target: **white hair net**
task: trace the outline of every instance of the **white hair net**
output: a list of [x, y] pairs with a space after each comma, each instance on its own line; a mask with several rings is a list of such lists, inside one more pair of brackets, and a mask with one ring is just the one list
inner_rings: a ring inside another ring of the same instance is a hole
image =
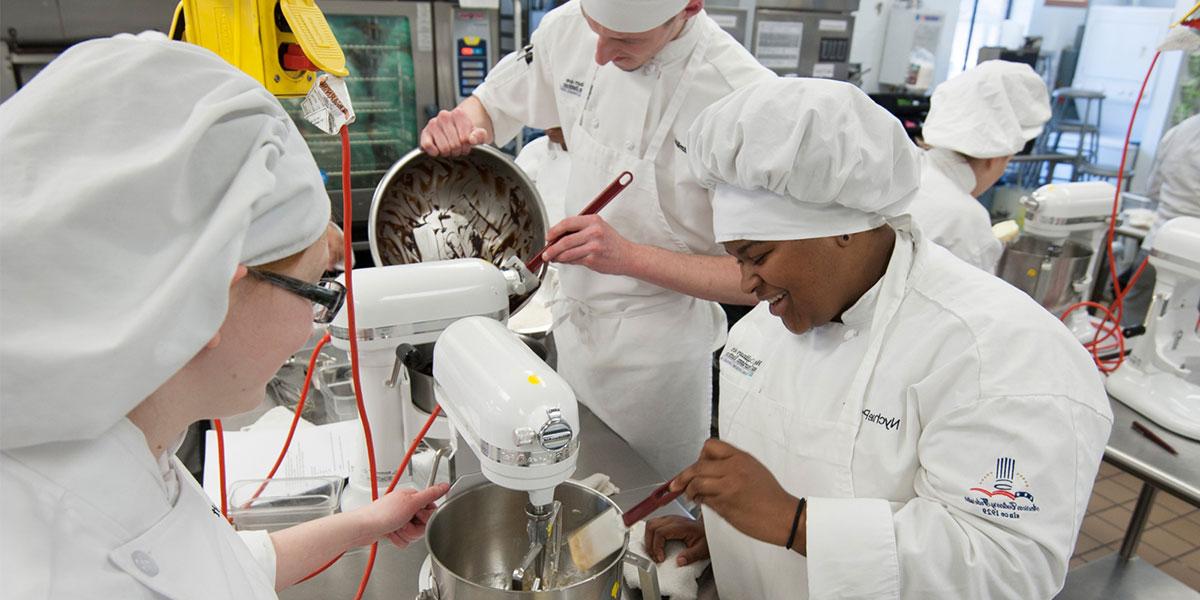
[[692, 171], [705, 185], [717, 188], [713, 200], [715, 241], [808, 239], [866, 231], [884, 223], [887, 218], [902, 215], [915, 194], [919, 182], [920, 156], [898, 121], [856, 87], [840, 82], [812, 79], [779, 78], [743, 88], [710, 106], [699, 116], [689, 131], [688, 156]]
[[686, 7], [688, 0], [581, 0], [584, 13], [601, 25], [610, 30], [623, 33], [640, 33], [661, 26]]
[[987, 61], [948, 80], [936, 88], [931, 98], [930, 110], [923, 125], [923, 139], [929, 146], [950, 149], [970, 157], [990, 158], [1014, 155], [1022, 149], [1028, 141], [1038, 136], [1051, 115], [1048, 92], [1044, 83], [1034, 70], [1025, 64], [995, 60]]
[[262, 86], [206, 49], [160, 38], [123, 36], [82, 43], [68, 50], [0, 108], [0, 173], [4, 182], [0, 198], [0, 280], [0, 410], [0, 446], [7, 448], [95, 437], [112, 426], [188, 362], [209, 341], [225, 319], [232, 277], [238, 264], [256, 265], [293, 255], [318, 240], [325, 230], [331, 208], [315, 163], [299, 133], [278, 102]]

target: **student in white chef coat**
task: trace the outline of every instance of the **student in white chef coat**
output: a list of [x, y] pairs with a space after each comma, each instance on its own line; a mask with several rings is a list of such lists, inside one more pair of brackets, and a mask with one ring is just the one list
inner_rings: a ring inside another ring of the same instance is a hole
[[720, 441], [709, 440], [698, 460], [671, 483], [704, 506], [703, 521], [659, 519], [647, 527], [647, 544], [661, 561], [663, 539], [684, 539], [690, 546], [685, 562], [710, 553], [720, 596], [743, 599], [818, 598], [1014, 598], [1050, 598], [1060, 589], [1112, 421], [1100, 377], [1086, 352], [1061, 323], [1021, 292], [962, 261], [928, 240], [905, 214], [919, 177], [918, 156], [899, 123], [854, 86], [830, 81], [781, 80], [737, 91], [702, 114], [689, 135], [690, 166], [715, 189], [714, 220], [717, 238], [741, 264], [744, 288], [764, 301], [732, 329], [721, 363]]
[[564, 206], [571, 165], [569, 152], [565, 145], [561, 128], [551, 128], [546, 130], [546, 134], [525, 145], [515, 159], [516, 163], [534, 183], [542, 200], [549, 223], [558, 223], [566, 216]]
[[533, 35], [530, 46], [503, 59], [468, 100], [432, 120], [421, 135], [421, 147], [431, 154], [459, 155], [480, 142], [507, 143], [524, 125], [543, 128], [561, 126], [572, 164], [565, 201], [566, 215], [575, 215], [622, 171], [631, 171], [635, 181], [597, 216], [569, 216], [547, 233], [556, 243], [544, 254], [559, 270], [560, 292], [554, 306], [558, 369], [584, 403], [666, 477], [692, 462], [710, 428], [711, 353], [724, 343], [725, 316], [715, 301], [751, 305], [754, 299], [739, 290], [736, 264], [713, 240], [709, 194], [687, 170], [685, 136], [696, 115], [719, 98], [751, 82], [775, 77], [703, 12], [703, 0], [573, 0], [547, 14]]
[[[1186, 119], [1167, 131], [1159, 143], [1145, 195], [1157, 202], [1156, 218], [1133, 264], [1135, 269], [1147, 257], [1159, 229], [1168, 221], [1174, 218], [1184, 216], [1200, 217], [1200, 113]], [[1123, 326], [1129, 327], [1143, 324], [1152, 298], [1156, 277], [1155, 266], [1147, 264], [1143, 272], [1125, 298], [1122, 321]]]
[[1026, 64], [994, 60], [987, 61], [948, 80], [935, 89], [930, 102], [930, 111], [923, 125], [923, 140], [930, 148], [925, 154], [920, 186], [909, 211], [928, 238], [948, 249], [956, 256], [990, 273], [994, 272], [1002, 251], [1001, 243], [994, 237], [988, 212], [976, 199], [995, 184], [1003, 174], [1012, 157], [1040, 133], [1051, 114], [1046, 86], [1036, 72]]
[[174, 455], [189, 423], [241, 413], [258, 405], [273, 374], [310, 336], [313, 322], [329, 314], [344, 296], [335, 284], [318, 282], [328, 262], [326, 239], [330, 207], [315, 161], [281, 105], [261, 85], [206, 49], [145, 34], [90, 41], [73, 46], [0, 107], [0, 175], [5, 183], [0, 195], [0, 306], [0, 579], [6, 598], [189, 598], [268, 599], [349, 548], [387, 538], [402, 547], [420, 538], [433, 506], [446, 487], [395, 492], [366, 507], [275, 532], [235, 532]]

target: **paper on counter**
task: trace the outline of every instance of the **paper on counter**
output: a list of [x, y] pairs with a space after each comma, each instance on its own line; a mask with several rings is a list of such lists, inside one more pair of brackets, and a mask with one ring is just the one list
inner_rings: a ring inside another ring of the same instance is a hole
[[[361, 442], [362, 430], [358, 420], [352, 420], [296, 430], [286, 457], [276, 474], [276, 478], [329, 476], [348, 477], [351, 470], [351, 462]], [[225, 448], [227, 492], [237, 480], [264, 479], [279, 454], [288, 430], [272, 429], [260, 431], [227, 431], [224, 435]], [[212, 429], [206, 433], [204, 480], [204, 489], [215, 505], [220, 505], [216, 432]]]

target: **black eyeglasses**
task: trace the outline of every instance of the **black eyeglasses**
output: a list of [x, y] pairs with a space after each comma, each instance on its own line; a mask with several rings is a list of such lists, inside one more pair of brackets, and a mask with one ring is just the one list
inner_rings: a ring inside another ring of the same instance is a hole
[[263, 270], [249, 269], [249, 273], [266, 282], [281, 288], [308, 300], [313, 303], [313, 322], [320, 324], [326, 324], [332, 321], [344, 302], [346, 293], [344, 285], [333, 279], [323, 279], [317, 284], [313, 284], [288, 276]]

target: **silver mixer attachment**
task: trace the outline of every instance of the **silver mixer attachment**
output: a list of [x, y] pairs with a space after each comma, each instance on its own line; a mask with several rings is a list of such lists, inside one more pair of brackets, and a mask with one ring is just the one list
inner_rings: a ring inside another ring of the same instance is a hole
[[538, 591], [552, 589], [557, 573], [562, 542], [561, 527], [561, 502], [555, 501], [546, 505], [526, 504], [527, 534], [530, 542], [528, 550], [512, 574], [512, 590], [523, 591]]

